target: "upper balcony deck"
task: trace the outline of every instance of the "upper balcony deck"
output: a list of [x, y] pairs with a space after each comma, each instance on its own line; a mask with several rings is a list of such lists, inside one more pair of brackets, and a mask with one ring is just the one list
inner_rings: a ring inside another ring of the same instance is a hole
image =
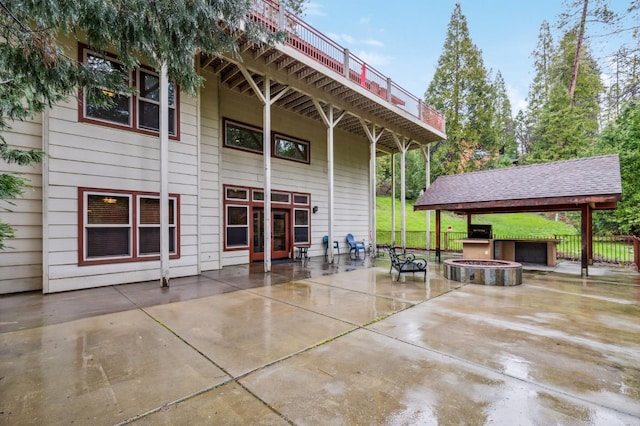
[[390, 104], [400, 108], [441, 133], [445, 134], [445, 120], [443, 115], [417, 97], [413, 95], [356, 56], [347, 49], [332, 40], [289, 11], [273, 0], [253, 0], [253, 12], [256, 19], [275, 29], [287, 31], [288, 35], [285, 44], [330, 70], [359, 85]]

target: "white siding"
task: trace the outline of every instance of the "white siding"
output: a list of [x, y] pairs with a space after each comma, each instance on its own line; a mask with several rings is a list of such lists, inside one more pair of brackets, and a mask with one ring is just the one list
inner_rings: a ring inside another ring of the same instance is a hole
[[[15, 233], [15, 238], [5, 242], [7, 248], [0, 253], [0, 294], [42, 289], [42, 168], [40, 164], [23, 167], [15, 165], [8, 165], [3, 160], [0, 164], [0, 172], [20, 173], [22, 177], [28, 180], [30, 186], [18, 200], [13, 200], [14, 205], [9, 204], [5, 201], [0, 201], [0, 220], [14, 227]], [[7, 143], [13, 148], [42, 150], [42, 130], [41, 115], [32, 120], [10, 123], [13, 129], [3, 134]]]
[[[78, 122], [78, 106], [75, 98], [61, 104], [51, 110], [48, 139], [49, 171], [48, 199], [49, 251], [45, 254], [48, 266], [44, 292], [52, 292], [156, 279], [160, 277], [158, 261], [151, 261], [105, 265], [78, 266], [78, 187], [159, 192], [159, 140], [157, 136], [149, 136], [131, 131], [116, 129], [104, 126]], [[180, 97], [180, 141], [169, 140], [169, 192], [180, 194], [181, 257], [170, 261], [172, 277], [196, 274], [198, 258], [197, 236], [198, 228], [197, 204], [198, 200], [198, 153], [196, 100], [182, 93]], [[78, 53], [70, 52], [72, 56]]]
[[[279, 190], [307, 192], [311, 194], [311, 205], [319, 207], [318, 213], [311, 215], [311, 239], [310, 256], [324, 255], [322, 239], [328, 232], [328, 189], [326, 128], [323, 123], [307, 119], [278, 108], [272, 108], [272, 132], [310, 141], [311, 147], [311, 164], [305, 164], [274, 158], [272, 160], [272, 189]], [[334, 135], [334, 239], [340, 242], [342, 254], [346, 248], [345, 235], [350, 232], [359, 240], [364, 239], [368, 241], [369, 201], [369, 168], [368, 164], [369, 154], [368, 142], [349, 133], [337, 130]], [[221, 177], [222, 183], [255, 187], [262, 187], [264, 174], [263, 159], [261, 155], [228, 148], [222, 148]], [[230, 119], [262, 128], [262, 105], [254, 98], [221, 89], [221, 116]], [[249, 262], [249, 251], [228, 251], [223, 253], [223, 266]]]
[[219, 171], [220, 131], [221, 123], [219, 113], [219, 104], [217, 76], [205, 72], [206, 83], [200, 92], [200, 134], [201, 141], [200, 146], [200, 195], [199, 199], [200, 217], [200, 267], [201, 271], [216, 269], [220, 269], [220, 216], [220, 180]]

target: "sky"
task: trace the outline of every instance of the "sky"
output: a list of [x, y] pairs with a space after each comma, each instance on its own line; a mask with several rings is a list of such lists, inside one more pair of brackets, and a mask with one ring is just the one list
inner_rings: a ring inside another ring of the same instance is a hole
[[[559, 39], [555, 25], [558, 16], [563, 10], [563, 2], [559, 0], [368, 0], [308, 0], [303, 18], [304, 20], [401, 86], [417, 97], [422, 98], [432, 78], [442, 51], [451, 15], [457, 1], [461, 6], [462, 13], [466, 18], [471, 40], [481, 50], [485, 67], [490, 71], [492, 80], [498, 70], [503, 76], [514, 115], [521, 109], [525, 108], [529, 86], [534, 76], [531, 54], [535, 49], [541, 24], [546, 20], [551, 25], [555, 42]], [[601, 38], [592, 42], [592, 51], [595, 58], [605, 57], [614, 50], [609, 46], [604, 46]], [[623, 11], [628, 4], [628, 0], [606, 0], [614, 10]]]

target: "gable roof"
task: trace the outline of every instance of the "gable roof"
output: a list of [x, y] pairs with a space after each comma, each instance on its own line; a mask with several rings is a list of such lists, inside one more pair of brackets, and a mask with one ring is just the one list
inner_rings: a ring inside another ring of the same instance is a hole
[[414, 210], [446, 210], [473, 213], [540, 211], [579, 210], [583, 204], [591, 204], [592, 209], [613, 209], [621, 198], [622, 189], [618, 154], [614, 154], [532, 165], [490, 170], [456, 175], [440, 176], [425, 192], [414, 205]]

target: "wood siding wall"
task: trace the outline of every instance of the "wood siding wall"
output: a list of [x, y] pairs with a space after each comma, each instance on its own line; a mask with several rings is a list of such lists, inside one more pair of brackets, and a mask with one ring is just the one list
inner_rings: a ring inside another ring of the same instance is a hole
[[[1, 165], [6, 169], [23, 172], [33, 185], [9, 212], [0, 212], [3, 220], [16, 226], [16, 237], [0, 258], [0, 293], [41, 289], [46, 293], [160, 279], [159, 261], [131, 262], [78, 266], [79, 214], [78, 187], [117, 190], [158, 192], [160, 188], [159, 157], [159, 137], [99, 125], [78, 122], [78, 100], [73, 97], [49, 110], [45, 127], [39, 119], [15, 124], [12, 132], [6, 134], [8, 142], [15, 147], [45, 149], [48, 158], [43, 166], [20, 168]], [[260, 188], [263, 184], [264, 167], [262, 155], [223, 147], [223, 116], [262, 128], [262, 105], [255, 97], [243, 95], [221, 88], [216, 75], [204, 72], [206, 81], [197, 99], [182, 93], [180, 97], [180, 140], [170, 140], [169, 192], [180, 194], [181, 257], [170, 261], [172, 277], [186, 276], [228, 265], [249, 263], [249, 251], [223, 251], [224, 222], [222, 188], [226, 183]], [[324, 255], [322, 239], [328, 232], [328, 190], [326, 129], [323, 123], [307, 119], [278, 108], [272, 108], [272, 131], [311, 142], [311, 164], [305, 164], [272, 158], [272, 188], [294, 192], [311, 193], [311, 206], [318, 206], [318, 212], [311, 215], [311, 256]], [[368, 141], [337, 130], [335, 136], [335, 205], [334, 238], [340, 242], [342, 251], [346, 251], [345, 234], [352, 233], [359, 239], [369, 240]], [[67, 51], [70, 56], [77, 56], [77, 46]]]
[[[272, 108], [272, 132], [310, 141], [311, 165], [272, 158], [272, 189], [311, 193], [311, 205], [320, 207], [318, 212], [311, 215], [311, 239], [310, 256], [325, 255], [322, 239], [328, 232], [327, 130], [323, 123], [304, 118], [279, 108]], [[365, 238], [368, 242], [369, 200], [368, 190], [369, 182], [369, 146], [367, 141], [342, 131], [336, 131], [334, 135], [334, 239], [340, 242], [342, 254], [346, 251], [345, 235], [352, 232], [358, 241]], [[221, 178], [223, 184], [227, 184], [260, 187], [264, 185], [264, 167], [262, 155], [222, 147]], [[262, 128], [262, 104], [253, 97], [238, 94], [221, 88], [221, 117]], [[223, 252], [222, 266], [249, 263], [249, 250]]]
[[200, 148], [200, 162], [201, 166], [200, 179], [200, 199], [199, 203], [200, 217], [200, 271], [220, 269], [221, 265], [220, 251], [222, 246], [221, 233], [222, 212], [220, 192], [220, 147], [221, 121], [219, 112], [218, 77], [211, 73], [205, 73], [206, 82], [200, 93], [200, 111], [201, 115], [200, 134], [201, 141]]
[[[44, 292], [53, 292], [148, 280], [159, 279], [159, 261], [153, 261], [84, 266], [78, 267], [78, 207], [77, 190], [78, 186], [105, 189], [160, 192], [159, 155], [159, 138], [129, 131], [78, 122], [78, 104], [74, 97], [66, 103], [56, 106], [50, 113], [47, 153], [49, 157], [49, 185], [45, 190], [48, 200], [49, 251], [44, 254], [48, 268], [44, 277]], [[180, 118], [180, 141], [169, 140], [169, 192], [181, 194], [181, 258], [170, 261], [172, 277], [197, 274], [198, 174], [197, 101], [181, 93]]]
[[[15, 230], [15, 238], [5, 242], [7, 248], [0, 253], [0, 294], [42, 289], [42, 168], [41, 164], [25, 167], [10, 165], [1, 160], [0, 165], [0, 172], [20, 173], [22, 177], [28, 180], [30, 186], [18, 200], [13, 200], [14, 205], [9, 204], [5, 201], [0, 201], [0, 220], [13, 226]], [[13, 148], [42, 150], [42, 125], [41, 114], [32, 120], [12, 123], [12, 130], [3, 134], [7, 142]]]

